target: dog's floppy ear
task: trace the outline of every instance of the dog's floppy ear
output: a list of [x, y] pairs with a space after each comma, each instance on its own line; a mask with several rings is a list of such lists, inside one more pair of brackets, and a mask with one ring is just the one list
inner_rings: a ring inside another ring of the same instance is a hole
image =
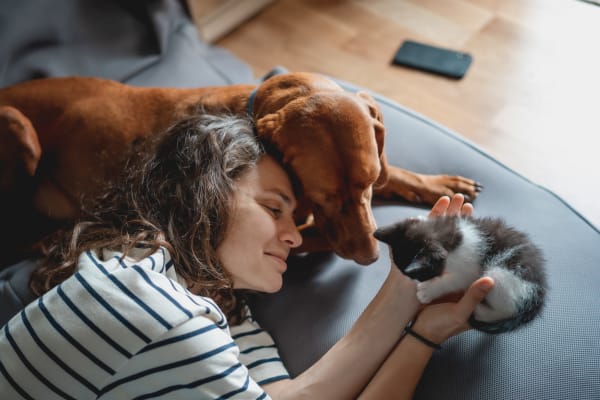
[[255, 124], [257, 134], [261, 141], [271, 149], [279, 153], [283, 157], [282, 161], [287, 162], [291, 156], [295, 153], [294, 142], [289, 140], [289, 136], [294, 136], [291, 132], [292, 127], [284, 125], [290, 121], [286, 116], [286, 108], [278, 110], [277, 112], [268, 114], [256, 120]]
[[305, 99], [302, 98], [293, 100], [275, 112], [267, 114], [259, 118], [255, 122], [256, 130], [259, 137], [263, 142], [273, 146], [285, 157], [290, 157], [296, 152], [295, 141], [289, 139], [297, 133], [296, 129], [301, 129], [295, 122], [297, 117], [304, 114], [305, 105]]
[[30, 176], [34, 175], [41, 157], [42, 149], [36, 132], [28, 118], [19, 111], [13, 107], [8, 106], [0, 107], [0, 162], [3, 166], [0, 176], [0, 185], [10, 187], [18, 177], [20, 172], [24, 172]]
[[376, 142], [380, 159], [381, 170], [378, 178], [374, 184], [375, 187], [381, 187], [387, 182], [388, 176], [388, 165], [386, 156], [384, 151], [385, 131], [385, 127], [383, 123], [383, 116], [379, 107], [375, 100], [367, 93], [362, 91], [360, 91], [355, 94], [363, 100], [368, 107], [370, 115], [372, 119]]
[[258, 119], [255, 123], [256, 127], [259, 137], [263, 137], [271, 139], [277, 136], [283, 124], [283, 116], [278, 112], [268, 114]]

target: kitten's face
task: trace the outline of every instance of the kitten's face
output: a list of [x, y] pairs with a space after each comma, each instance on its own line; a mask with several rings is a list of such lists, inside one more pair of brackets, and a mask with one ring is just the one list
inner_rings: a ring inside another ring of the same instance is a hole
[[419, 218], [410, 218], [390, 226], [378, 229], [374, 234], [375, 238], [389, 245], [391, 249], [393, 260], [397, 267], [404, 273], [413, 279], [421, 281], [427, 280], [439, 275], [443, 272], [447, 252], [439, 242], [434, 237], [426, 220]]
[[415, 235], [414, 229], [410, 229], [419, 223], [418, 219], [414, 218], [409, 218], [393, 225], [377, 229], [374, 233], [374, 237], [390, 246], [395, 264], [402, 270], [408, 266], [413, 260], [422, 247], [423, 243], [422, 235]]

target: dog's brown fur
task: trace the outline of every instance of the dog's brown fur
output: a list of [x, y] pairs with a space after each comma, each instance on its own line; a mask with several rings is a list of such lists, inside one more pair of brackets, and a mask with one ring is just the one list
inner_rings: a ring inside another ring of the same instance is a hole
[[[208, 112], [228, 111], [239, 114], [246, 113], [253, 85], [239, 85], [190, 89], [132, 87], [112, 81], [94, 78], [53, 78], [26, 82], [0, 90], [0, 191], [13, 199], [12, 205], [30, 204], [42, 216], [57, 220], [72, 219], [80, 212], [82, 195], [90, 195], [105, 182], [118, 174], [137, 139], [163, 131], [177, 120], [202, 109]], [[377, 243], [372, 236], [375, 226], [370, 205], [373, 194], [432, 203], [441, 195], [463, 192], [473, 199], [479, 190], [473, 181], [459, 177], [420, 175], [387, 165], [383, 148], [385, 131], [380, 110], [374, 100], [366, 93], [350, 94], [329, 79], [311, 73], [290, 73], [270, 78], [258, 87], [252, 109], [258, 135], [280, 153], [283, 161], [297, 177], [303, 193], [297, 215], [300, 224], [312, 213], [315, 223], [302, 226], [305, 239], [303, 250], [332, 249], [341, 256], [367, 265], [378, 257]], [[2, 210], [7, 214], [32, 212], [26, 208], [19, 210]], [[15, 227], [9, 225], [2, 226], [6, 233]]]

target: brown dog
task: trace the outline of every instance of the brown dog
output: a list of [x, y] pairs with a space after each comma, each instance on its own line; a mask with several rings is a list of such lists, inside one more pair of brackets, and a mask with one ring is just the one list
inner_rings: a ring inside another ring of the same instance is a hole
[[[72, 219], [80, 213], [82, 197], [91, 194], [105, 182], [118, 174], [137, 139], [161, 132], [180, 118], [204, 110], [208, 112], [230, 111], [239, 114], [246, 113], [250, 106], [259, 137], [277, 149], [283, 161], [298, 178], [302, 192], [296, 219], [301, 225], [309, 214], [314, 215], [314, 224], [303, 224], [304, 251], [332, 249], [339, 255], [367, 265], [378, 258], [378, 244], [372, 236], [375, 226], [370, 205], [373, 194], [432, 203], [440, 196], [460, 192], [474, 199], [480, 189], [474, 181], [460, 177], [421, 175], [387, 165], [383, 148], [385, 131], [380, 110], [374, 100], [367, 93], [349, 94], [332, 81], [319, 75], [307, 73], [290, 73], [272, 77], [259, 86], [241, 85], [187, 89], [132, 87], [112, 81], [94, 78], [54, 78], [30, 81], [0, 90], [0, 191], [12, 199], [11, 207], [20, 209], [3, 210], [8, 214], [31, 213], [27, 204], [42, 216], [57, 220]], [[5, 233], [18, 228], [4, 224]], [[11, 218], [21, 224], [22, 218]], [[35, 224], [37, 216], [28, 221]]]

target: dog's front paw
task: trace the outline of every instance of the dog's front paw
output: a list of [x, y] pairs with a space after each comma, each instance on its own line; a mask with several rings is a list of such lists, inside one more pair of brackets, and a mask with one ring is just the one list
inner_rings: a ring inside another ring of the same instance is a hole
[[423, 304], [428, 304], [432, 301], [437, 297], [434, 291], [430, 281], [425, 281], [417, 283], [417, 290], [416, 294], [419, 301]]

